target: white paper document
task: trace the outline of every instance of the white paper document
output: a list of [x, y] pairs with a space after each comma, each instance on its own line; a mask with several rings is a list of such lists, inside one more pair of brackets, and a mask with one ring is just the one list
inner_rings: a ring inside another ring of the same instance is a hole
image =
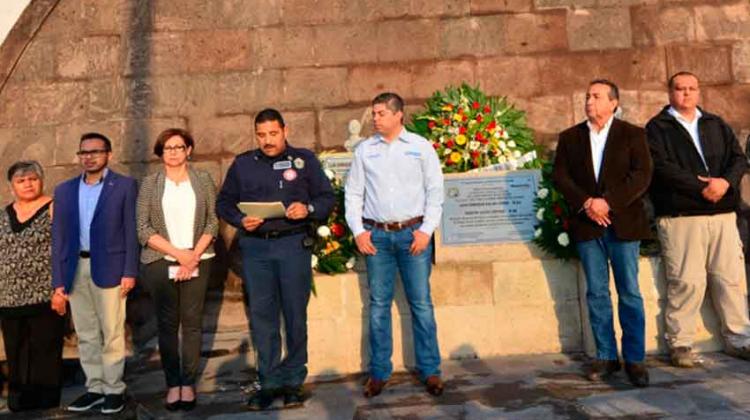
[[279, 218], [285, 217], [285, 208], [282, 202], [240, 202], [238, 205], [239, 210], [245, 214], [245, 215], [262, 219]]

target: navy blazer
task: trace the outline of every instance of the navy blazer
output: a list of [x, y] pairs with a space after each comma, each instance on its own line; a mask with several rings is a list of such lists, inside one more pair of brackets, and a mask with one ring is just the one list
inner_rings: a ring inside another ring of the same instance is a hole
[[[137, 240], [135, 211], [137, 195], [137, 184], [134, 179], [108, 170], [101, 193], [92, 220], [90, 230], [91, 275], [94, 283], [101, 288], [110, 288], [120, 285], [122, 277], [136, 277], [138, 272], [139, 252], [140, 248]], [[80, 249], [79, 230], [79, 184], [82, 178], [78, 176], [62, 183], [54, 191], [54, 213], [52, 227], [52, 284], [55, 289], [63, 285], [67, 294], [71, 291], [76, 272]]]

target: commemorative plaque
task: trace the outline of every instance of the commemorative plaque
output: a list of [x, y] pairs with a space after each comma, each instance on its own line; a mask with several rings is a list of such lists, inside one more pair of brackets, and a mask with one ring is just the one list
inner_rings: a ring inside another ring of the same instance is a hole
[[443, 214], [440, 226], [441, 245], [492, 244], [514, 242], [525, 242], [533, 239], [535, 222], [534, 201], [541, 174], [538, 170], [516, 170], [512, 171], [486, 172], [473, 174], [451, 174], [445, 176]]

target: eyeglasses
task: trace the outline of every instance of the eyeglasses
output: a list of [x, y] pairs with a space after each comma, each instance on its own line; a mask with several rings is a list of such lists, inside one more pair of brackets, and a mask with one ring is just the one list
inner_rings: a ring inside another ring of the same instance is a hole
[[108, 150], [102, 149], [97, 149], [93, 150], [79, 150], [76, 154], [78, 157], [82, 158], [97, 157], [102, 155], [108, 153]]
[[185, 151], [187, 147], [184, 145], [180, 145], [176, 146], [167, 146], [163, 147], [163, 149], [165, 152], [176, 151], [184, 152]]

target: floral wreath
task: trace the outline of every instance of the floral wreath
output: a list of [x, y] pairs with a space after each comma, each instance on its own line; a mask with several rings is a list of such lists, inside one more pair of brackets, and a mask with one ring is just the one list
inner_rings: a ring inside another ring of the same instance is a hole
[[527, 127], [524, 112], [509, 104], [506, 98], [487, 96], [476, 87], [471, 87], [465, 83], [458, 87], [449, 87], [442, 91], [435, 92], [425, 105], [425, 111], [414, 115], [407, 129], [420, 135], [431, 141], [439, 157], [443, 172], [448, 173], [487, 170], [510, 170], [539, 167], [540, 162], [537, 158], [536, 147], [532, 137], [532, 131]]
[[571, 240], [569, 233], [569, 221], [571, 216], [569, 208], [561, 193], [555, 188], [552, 178], [553, 162], [545, 162], [542, 167], [542, 178], [534, 202], [534, 207], [538, 223], [535, 227], [533, 242], [542, 249], [557, 258], [566, 260], [578, 257], [577, 251]]

